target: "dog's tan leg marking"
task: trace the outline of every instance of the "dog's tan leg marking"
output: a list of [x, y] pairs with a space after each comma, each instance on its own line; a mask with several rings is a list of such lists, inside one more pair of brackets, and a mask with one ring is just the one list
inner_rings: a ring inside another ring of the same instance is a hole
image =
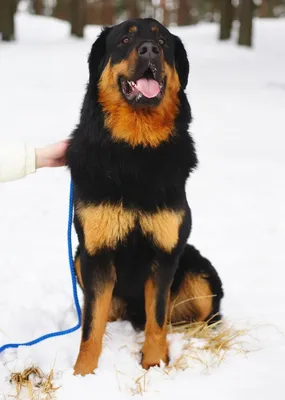
[[[145, 338], [145, 342], [142, 351], [143, 356], [142, 360], [142, 364], [143, 368], [148, 369], [153, 366], [160, 365], [161, 360], [167, 364], [168, 362], [168, 351], [166, 323], [166, 317], [164, 323], [162, 327], [158, 326], [156, 315], [156, 297], [157, 297], [155, 284], [154, 280], [151, 278], [146, 281], [145, 288], [145, 305], [146, 315]], [[168, 295], [167, 302], [167, 308], [168, 310], [169, 297]]]
[[117, 297], [113, 297], [109, 313], [108, 320], [108, 321], [112, 322], [120, 319], [124, 319], [126, 308], [126, 304], [123, 299]]
[[75, 260], [74, 265], [78, 282], [81, 288], [83, 289], [83, 283], [82, 279], [81, 270], [80, 258], [78, 255]]
[[[102, 342], [109, 313], [115, 280], [112, 282], [108, 282], [101, 290], [99, 294], [96, 294], [96, 300], [93, 305], [91, 329], [88, 339], [84, 341], [82, 338], [78, 357], [74, 367], [74, 374], [83, 376], [92, 373], [98, 367], [98, 360], [102, 350]], [[83, 316], [83, 322], [84, 320], [84, 314]]]
[[192, 321], [206, 321], [213, 309], [213, 294], [208, 281], [207, 282], [206, 276], [200, 275], [196, 276], [189, 273], [185, 278], [177, 295], [174, 295], [171, 301], [169, 319], [171, 323], [175, 323], [184, 322], [188, 323]]

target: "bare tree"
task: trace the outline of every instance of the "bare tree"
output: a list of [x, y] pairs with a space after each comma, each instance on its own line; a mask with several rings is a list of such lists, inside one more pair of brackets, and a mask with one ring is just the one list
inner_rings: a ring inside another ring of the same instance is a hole
[[206, 2], [203, 0], [197, 0], [196, 3], [197, 7], [198, 17], [199, 20], [203, 20], [205, 19], [206, 9]]
[[140, 17], [140, 4], [139, 0], [126, 0], [126, 7], [128, 14], [128, 18], [131, 19], [135, 19]]
[[220, 30], [219, 39], [222, 40], [226, 40], [230, 38], [231, 34], [233, 19], [234, 12], [234, 8], [231, 0], [221, 0], [220, 3]]
[[70, 21], [71, 17], [70, 18], [71, 12], [71, 7], [72, 7], [69, 0], [56, 0], [56, 2], [55, 6], [53, 10], [53, 16], [56, 18], [67, 21]]
[[44, 10], [43, 4], [43, 0], [33, 0], [32, 2], [33, 6], [33, 10], [36, 15], [42, 15]]
[[219, 13], [220, 9], [220, 1], [223, 1], [221, 0], [200, 0], [204, 3], [205, 1], [205, 9], [207, 16], [207, 20], [209, 20], [209, 22], [215, 22], [216, 20], [215, 16]]
[[71, 35], [78, 36], [76, 37], [83, 38], [84, 36], [84, 28], [86, 24], [86, 0], [71, 0], [70, 18], [71, 22]]
[[178, 25], [182, 26], [189, 25], [193, 23], [191, 16], [191, 7], [190, 0], [179, 0], [178, 5], [178, 10], [177, 21]]
[[251, 47], [252, 45], [252, 27], [253, 21], [254, 5], [253, 0], [240, 0], [240, 11], [239, 9], [240, 25], [238, 43], [240, 45], [248, 46]]
[[163, 15], [162, 21], [163, 25], [168, 26], [168, 12], [166, 2], [166, 0], [160, 0], [160, 7], [162, 11]]
[[274, 17], [274, 10], [275, 0], [263, 0], [260, 9], [260, 17], [266, 18], [270, 18]]
[[101, 8], [101, 24], [104, 25], [112, 25], [114, 24], [114, 20], [115, 8], [114, 0], [103, 0]]
[[14, 31], [14, 16], [16, 11], [17, 5], [17, 4], [16, 0], [0, 0], [0, 34], [2, 34], [2, 40], [5, 41], [10, 41], [14, 39], [15, 32]]

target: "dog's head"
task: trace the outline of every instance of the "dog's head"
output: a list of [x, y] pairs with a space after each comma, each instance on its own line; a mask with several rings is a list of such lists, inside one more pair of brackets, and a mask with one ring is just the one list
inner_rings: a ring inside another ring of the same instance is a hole
[[[152, 121], [156, 126], [161, 124], [168, 125], [168, 131], [172, 129], [174, 119], [178, 111], [178, 93], [186, 88], [189, 70], [189, 65], [185, 49], [180, 39], [168, 31], [163, 25], [152, 19], [135, 19], [120, 24], [111, 28], [105, 28], [101, 33], [92, 48], [89, 60], [90, 84], [98, 93], [98, 99], [109, 118], [107, 125], [117, 137], [122, 134], [122, 127], [115, 126], [116, 121], [110, 122], [111, 119], [121, 119], [123, 112], [126, 121], [127, 114], [134, 124], [134, 116], [141, 117], [147, 112], [152, 114]], [[125, 125], [123, 131], [129, 131]]]

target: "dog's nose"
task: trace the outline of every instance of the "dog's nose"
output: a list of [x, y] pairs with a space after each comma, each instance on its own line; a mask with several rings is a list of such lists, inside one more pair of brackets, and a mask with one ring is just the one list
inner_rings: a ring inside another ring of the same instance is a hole
[[148, 59], [154, 59], [160, 56], [161, 51], [158, 45], [157, 45], [153, 42], [143, 42], [138, 48], [138, 53], [139, 57], [145, 58]]

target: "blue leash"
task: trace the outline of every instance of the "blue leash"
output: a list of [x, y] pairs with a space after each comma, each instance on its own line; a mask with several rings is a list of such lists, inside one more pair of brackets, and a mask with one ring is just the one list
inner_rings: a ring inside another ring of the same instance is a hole
[[81, 324], [81, 311], [77, 291], [77, 284], [74, 265], [73, 259], [72, 248], [72, 241], [71, 234], [72, 230], [73, 214], [73, 185], [71, 180], [70, 188], [69, 203], [68, 230], [67, 228], [68, 252], [69, 261], [72, 283], [74, 302], [78, 318], [78, 324], [72, 328], [62, 331], [55, 332], [44, 335], [40, 337], [29, 342], [23, 343], [16, 343], [6, 344], [0, 347], [0, 353], [9, 348], [17, 348], [21, 346], [32, 346], [45, 340], [54, 337], [63, 336], [74, 332], [80, 328]]

